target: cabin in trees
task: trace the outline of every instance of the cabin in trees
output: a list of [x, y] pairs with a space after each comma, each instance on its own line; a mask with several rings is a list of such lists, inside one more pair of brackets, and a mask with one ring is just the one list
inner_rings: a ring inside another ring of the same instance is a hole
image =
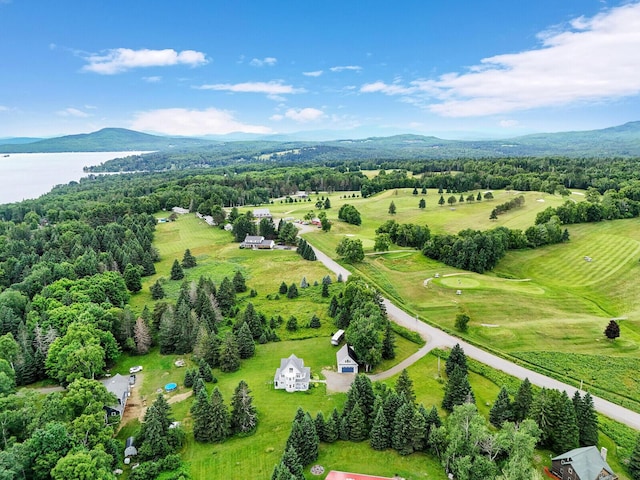
[[257, 208], [259, 209], [254, 209], [252, 213], [254, 218], [258, 219], [267, 218], [271, 218], [272, 216], [269, 209], [267, 208]]
[[102, 380], [103, 385], [106, 387], [107, 391], [115, 395], [117, 403], [111, 405], [107, 405], [104, 407], [107, 417], [119, 415], [118, 416], [122, 417], [130, 392], [130, 378], [116, 373], [116, 375]]
[[276, 371], [274, 378], [274, 388], [279, 389], [284, 389], [288, 392], [303, 391], [307, 391], [309, 387], [310, 375], [310, 367], [305, 367], [303, 360], [292, 354], [287, 358], [281, 359], [280, 367]]
[[255, 236], [247, 235], [244, 241], [240, 243], [240, 248], [263, 249], [273, 249], [275, 244], [274, 240], [267, 240], [262, 236]]
[[373, 476], [353, 473], [337, 471], [330, 471], [325, 480], [405, 480], [399, 476], [389, 477]]
[[349, 345], [346, 344], [341, 347], [336, 354], [338, 370], [338, 373], [358, 373], [358, 365], [355, 353]]
[[190, 212], [189, 210], [181, 207], [176, 206], [172, 208], [172, 212], [173, 212], [177, 214], [187, 214]]
[[574, 449], [552, 459], [552, 463], [551, 474], [556, 478], [562, 480], [617, 480], [618, 476], [613, 471], [606, 461], [606, 448], [599, 452], [596, 446], [588, 446]]

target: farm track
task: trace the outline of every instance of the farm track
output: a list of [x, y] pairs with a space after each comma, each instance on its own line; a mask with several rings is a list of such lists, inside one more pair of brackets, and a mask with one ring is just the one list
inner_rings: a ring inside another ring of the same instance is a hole
[[[390, 318], [401, 326], [418, 333], [427, 340], [427, 345], [418, 351], [419, 354], [425, 349], [423, 357], [431, 349], [439, 347], [453, 347], [457, 342], [464, 350], [466, 355], [491, 367], [521, 379], [528, 378], [531, 383], [540, 387], [555, 389], [566, 392], [571, 398], [578, 389], [574, 387], [521, 366], [476, 347], [421, 321], [417, 321], [416, 317], [407, 313], [385, 298], [384, 303]], [[640, 414], [598, 397], [592, 395], [595, 409], [602, 414], [610, 418], [637, 430], [640, 430]], [[321, 251], [312, 246], [318, 260], [336, 275], [340, 274], [345, 280], [351, 274], [348, 270], [340, 265]], [[407, 366], [403, 362], [397, 366], [398, 372]], [[411, 358], [415, 361], [422, 357], [415, 354]], [[383, 375], [389, 371], [377, 375]]]

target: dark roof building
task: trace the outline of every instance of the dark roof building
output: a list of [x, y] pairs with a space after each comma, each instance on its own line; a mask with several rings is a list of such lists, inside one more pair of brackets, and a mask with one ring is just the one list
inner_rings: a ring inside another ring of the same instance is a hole
[[105, 406], [105, 410], [107, 411], [107, 415], [122, 415], [126, 407], [126, 403], [129, 395], [130, 385], [129, 377], [127, 377], [117, 374], [115, 376], [100, 380], [109, 392], [114, 394], [117, 400], [117, 403]]
[[613, 471], [606, 461], [603, 454], [594, 446], [589, 446], [574, 449], [552, 459], [552, 466], [551, 473], [559, 479], [564, 480], [617, 480], [618, 476]]

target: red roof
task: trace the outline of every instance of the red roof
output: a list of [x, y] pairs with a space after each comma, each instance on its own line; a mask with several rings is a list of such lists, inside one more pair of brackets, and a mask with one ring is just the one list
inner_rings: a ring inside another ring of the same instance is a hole
[[[385, 477], [365, 475], [346, 472], [334, 471], [330, 471], [328, 475], [324, 480], [394, 480], [394, 477]], [[399, 477], [395, 477], [396, 479]]]

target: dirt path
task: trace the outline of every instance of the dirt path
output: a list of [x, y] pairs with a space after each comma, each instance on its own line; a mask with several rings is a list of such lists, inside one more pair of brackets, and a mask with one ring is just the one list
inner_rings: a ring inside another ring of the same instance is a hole
[[129, 422], [137, 418], [141, 423], [147, 410], [146, 404], [146, 400], [141, 397], [140, 391], [144, 378], [144, 373], [136, 373], [136, 383], [130, 390], [130, 395], [127, 401], [125, 410], [118, 427], [118, 431]]
[[180, 402], [192, 396], [193, 392], [194, 391], [190, 390], [188, 391], [171, 397], [166, 401], [170, 404], [172, 404]]

